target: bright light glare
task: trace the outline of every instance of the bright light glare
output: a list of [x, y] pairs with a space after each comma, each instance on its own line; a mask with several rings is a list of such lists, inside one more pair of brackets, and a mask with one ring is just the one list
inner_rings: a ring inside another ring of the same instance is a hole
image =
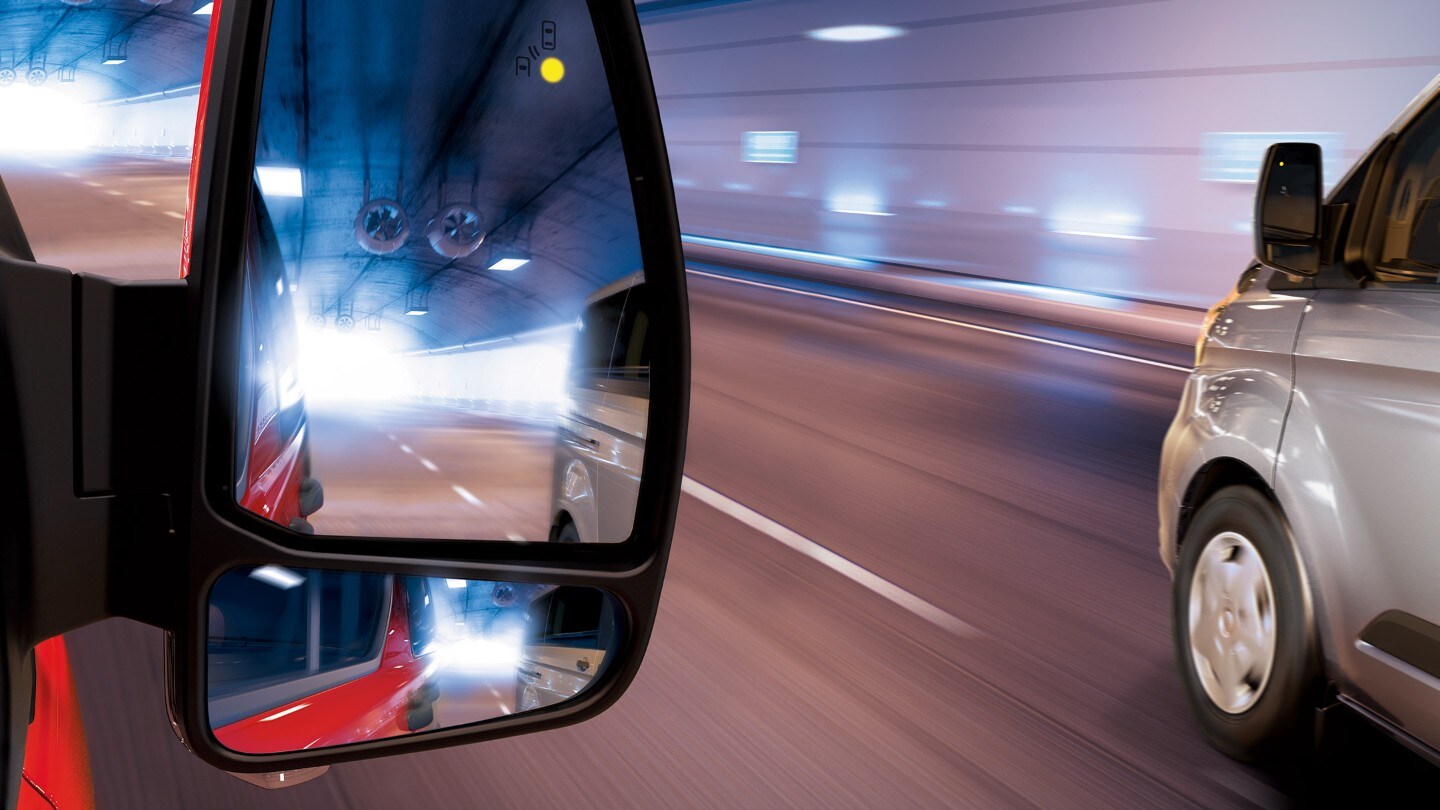
[[508, 675], [513, 678], [515, 670], [521, 659], [521, 640], [518, 634], [505, 637], [487, 638], [466, 638], [454, 641], [438, 643], [434, 654], [437, 660], [438, 667], [454, 672], [473, 674]]
[[16, 84], [0, 89], [0, 153], [15, 152], [70, 152], [82, 150], [88, 146], [86, 134], [94, 130], [87, 107], [58, 89]]
[[252, 578], [285, 590], [291, 589], [304, 583], [304, 577], [286, 568], [275, 565], [266, 565], [255, 569], [248, 575]]
[[195, 15], [211, 15], [213, 12], [214, 2], [209, 2], [196, 9], [192, 14]]
[[490, 270], [505, 271], [512, 271], [528, 263], [529, 259], [513, 258], [503, 258], [492, 264], [489, 268]]
[[823, 41], [850, 43], [874, 41], [899, 37], [905, 33], [903, 28], [885, 25], [848, 25], [812, 30], [807, 35], [813, 39]]
[[381, 337], [381, 333], [359, 332], [341, 333], [331, 330], [299, 329], [298, 333], [300, 344], [300, 364], [306, 396], [315, 399], [373, 400], [399, 398], [407, 387], [405, 369], [401, 358]]
[[294, 167], [272, 166], [256, 166], [256, 173], [262, 194], [267, 198], [286, 197], [303, 197], [302, 175], [299, 169]]
[[102, 64], [108, 66], [112, 66], [122, 64], [126, 62], [127, 60], [123, 58], [113, 58], [109, 59], [102, 60]]
[[827, 201], [826, 210], [836, 213], [886, 217], [895, 215], [888, 211], [876, 196], [868, 194], [841, 194], [833, 196]]
[[448, 589], [461, 589], [466, 588], [468, 584], [467, 580], [461, 579], [451, 579], [447, 578], [445, 581]]

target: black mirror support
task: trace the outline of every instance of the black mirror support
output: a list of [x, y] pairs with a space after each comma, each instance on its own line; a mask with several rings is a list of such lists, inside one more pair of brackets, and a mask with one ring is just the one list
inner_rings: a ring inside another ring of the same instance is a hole
[[1263, 160], [1257, 185], [1253, 227], [1256, 259], [1265, 265], [1299, 276], [1313, 276], [1319, 273], [1325, 239], [1324, 226], [1325, 218], [1322, 200], [1322, 156], [1320, 147], [1312, 143], [1276, 143], [1269, 148]]

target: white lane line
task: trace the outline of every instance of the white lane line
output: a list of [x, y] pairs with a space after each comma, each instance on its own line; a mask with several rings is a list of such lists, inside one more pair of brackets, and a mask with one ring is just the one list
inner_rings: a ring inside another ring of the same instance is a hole
[[464, 487], [457, 485], [452, 485], [452, 490], [468, 503], [476, 507], [484, 507], [483, 502]]
[[120, 196], [124, 194], [124, 192], [118, 190], [110, 189], [106, 191], [106, 194], [113, 196]]
[[412, 448], [405, 444], [400, 444], [399, 447], [404, 453], [409, 454], [414, 454]]
[[154, 202], [146, 200], [137, 200], [139, 199], [133, 201], [135, 205], [146, 207], [152, 207], [156, 204]]
[[435, 473], [439, 473], [440, 468], [428, 459], [422, 456], [417, 456], [417, 458], [421, 464], [423, 466], [428, 470]]
[[747, 526], [826, 566], [935, 625], [961, 636], [981, 639], [986, 635], [977, 628], [775, 521], [685, 475], [682, 481], [682, 491]]
[[163, 212], [163, 214], [172, 218], [180, 220], [184, 220], [184, 215], [178, 212], [168, 210]]
[[506, 535], [507, 540], [514, 542], [526, 542], [525, 537], [515, 532], [507, 532]]
[[94, 188], [103, 188], [103, 183], [95, 181], [84, 181], [84, 185]]
[[688, 268], [687, 273], [740, 284], [785, 292], [797, 295], [852, 305], [858, 307], [1019, 339], [1127, 361], [1162, 368], [1189, 373], [1193, 368], [1093, 348], [1081, 345], [935, 316], [818, 293], [700, 271]]

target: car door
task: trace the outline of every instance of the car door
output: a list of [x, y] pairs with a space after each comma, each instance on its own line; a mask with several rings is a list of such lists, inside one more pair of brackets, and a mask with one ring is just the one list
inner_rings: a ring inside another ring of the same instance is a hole
[[1362, 236], [1367, 280], [1351, 289], [1324, 289], [1317, 292], [1302, 323], [1295, 351], [1295, 395], [1280, 458], [1282, 500], [1294, 496], [1288, 507], [1302, 548], [1314, 557], [1319, 602], [1329, 626], [1330, 651], [1343, 695], [1432, 746], [1440, 746], [1440, 553], [1440, 283], [1440, 115], [1433, 104], [1402, 133], [1381, 176], [1368, 229]]

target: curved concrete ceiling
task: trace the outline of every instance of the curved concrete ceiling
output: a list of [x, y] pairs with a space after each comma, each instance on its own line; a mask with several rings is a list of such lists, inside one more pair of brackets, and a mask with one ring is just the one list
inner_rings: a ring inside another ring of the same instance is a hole
[[[22, 83], [32, 68], [44, 68], [46, 85], [62, 88], [85, 102], [136, 96], [197, 82], [210, 18], [192, 12], [209, 0], [170, 0], [158, 6], [137, 0], [92, 0], [76, 5], [58, 0], [0, 0], [0, 68], [15, 67]], [[104, 65], [107, 44], [125, 49], [124, 63]]]

